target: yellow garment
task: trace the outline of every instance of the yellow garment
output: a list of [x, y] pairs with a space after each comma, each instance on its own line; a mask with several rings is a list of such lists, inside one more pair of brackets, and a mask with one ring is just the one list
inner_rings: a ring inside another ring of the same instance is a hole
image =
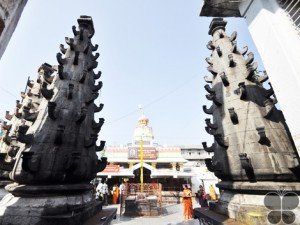
[[210, 199], [213, 201], [216, 201], [217, 199], [217, 195], [214, 187], [212, 186], [214, 185], [210, 185], [209, 190]]

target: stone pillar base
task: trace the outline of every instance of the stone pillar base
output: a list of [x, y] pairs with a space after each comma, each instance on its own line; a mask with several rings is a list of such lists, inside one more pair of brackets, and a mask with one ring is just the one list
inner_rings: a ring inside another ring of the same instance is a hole
[[[297, 201], [299, 190], [299, 183], [289, 182], [284, 183], [280, 182], [259, 182], [255, 183], [243, 182], [220, 182], [217, 186], [224, 188], [221, 193], [221, 196], [218, 202], [211, 202], [208, 209], [195, 209], [194, 211], [195, 217], [199, 218], [200, 224], [206, 224], [203, 222], [209, 222], [212, 224], [234, 224], [257, 225], [262, 225], [271, 224], [269, 220], [278, 221], [273, 224], [282, 225], [287, 224], [282, 220], [281, 215], [269, 214], [272, 210], [276, 210], [282, 212], [285, 210], [281, 209], [283, 200], [285, 201], [285, 207], [290, 207], [290, 209], [284, 209], [296, 216], [294, 218], [288, 215], [293, 222], [288, 224], [300, 224], [300, 203], [298, 206], [294, 206]], [[271, 202], [275, 208], [270, 209], [265, 206], [266, 194], [271, 194], [273, 195], [267, 197], [267, 201]], [[219, 221], [214, 218], [221, 218]]]
[[82, 193], [58, 194], [38, 194], [35, 196], [15, 196], [12, 194], [7, 194], [0, 203], [0, 224], [3, 225], [75, 225], [81, 225], [88, 219], [97, 213], [102, 210], [102, 202], [96, 199], [92, 191], [86, 191]]

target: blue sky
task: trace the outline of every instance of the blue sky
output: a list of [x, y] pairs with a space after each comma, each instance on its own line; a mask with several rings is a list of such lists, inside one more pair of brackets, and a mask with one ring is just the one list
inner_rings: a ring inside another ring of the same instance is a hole
[[[202, 110], [202, 105], [211, 103], [206, 100], [204, 87], [205, 83], [203, 77], [210, 73], [206, 70], [207, 64], [204, 59], [211, 54], [205, 44], [212, 38], [208, 34], [208, 28], [211, 18], [199, 17], [202, 0], [142, 0], [87, 0], [83, 1], [75, 0], [30, 0], [27, 4], [14, 34], [0, 62], [0, 112], [3, 118], [6, 110], [13, 111], [16, 99], [20, 99], [19, 93], [24, 90], [27, 76], [36, 80], [38, 67], [43, 63], [57, 64], [56, 55], [59, 50], [59, 44], [64, 42], [64, 37], [73, 37], [71, 26], [77, 24], [77, 18], [81, 15], [92, 15], [96, 32], [92, 40], [93, 44], [99, 44], [98, 50], [100, 54], [98, 67], [95, 71], [102, 70], [103, 87], [99, 98], [96, 102], [106, 104], [99, 116], [104, 117], [106, 121], [99, 135], [99, 140], [107, 140], [107, 146], [131, 143], [134, 128], [140, 113], [138, 109], [139, 104], [144, 105], [144, 112], [149, 119], [154, 132], [156, 143], [170, 145], [199, 145], [204, 141], [210, 142], [211, 138], [204, 130], [205, 125], [204, 119], [208, 117]], [[228, 18], [227, 32], [229, 36], [234, 30], [238, 31], [238, 47], [248, 45], [262, 68], [262, 64], [247, 28], [244, 19]]]

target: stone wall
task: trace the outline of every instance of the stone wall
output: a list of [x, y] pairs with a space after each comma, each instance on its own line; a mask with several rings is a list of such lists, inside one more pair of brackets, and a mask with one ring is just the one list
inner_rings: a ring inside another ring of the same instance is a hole
[[27, 2], [27, 0], [1, 0], [0, 3], [0, 60], [7, 46], [20, 18], [24, 8]]

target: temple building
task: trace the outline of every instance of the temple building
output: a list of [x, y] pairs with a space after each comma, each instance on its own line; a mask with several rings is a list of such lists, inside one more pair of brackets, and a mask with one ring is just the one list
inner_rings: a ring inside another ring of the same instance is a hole
[[[210, 184], [214, 184], [217, 182], [217, 178], [211, 172], [207, 171], [204, 161], [205, 158], [210, 158], [212, 157], [211, 153], [207, 153], [199, 146], [162, 146], [154, 142], [154, 137], [152, 128], [149, 124], [149, 120], [144, 114], [139, 118], [133, 133], [133, 139], [131, 143], [123, 146], [109, 146], [105, 148], [104, 156], [108, 158], [109, 163], [106, 168], [106, 169], [97, 174], [98, 178], [108, 178], [108, 185], [110, 186], [121, 183], [122, 179], [131, 183], [140, 183], [140, 169], [143, 164], [144, 183], [161, 183], [163, 191], [182, 191], [182, 185], [187, 183], [192, 184], [192, 188], [195, 193], [199, 185], [204, 183], [207, 190]], [[143, 155], [143, 162], [141, 162], [141, 148]]]
[[[127, 146], [107, 147], [105, 149], [105, 155], [108, 159], [109, 163], [104, 171], [98, 173], [98, 177], [108, 177], [108, 184], [120, 183], [122, 178], [128, 178], [128, 181], [132, 183], [140, 183], [140, 169], [143, 164], [143, 171], [144, 175], [143, 177], [144, 183], [151, 183], [156, 182], [162, 184], [163, 189], [169, 190], [176, 187], [181, 188], [183, 184], [189, 182], [192, 175], [188, 172], [184, 172], [183, 166], [187, 161], [181, 154], [181, 147], [167, 147], [161, 146], [154, 142], [154, 137], [152, 128], [149, 124], [149, 119], [143, 114], [139, 119], [134, 131], [132, 143], [125, 145]], [[141, 160], [141, 149], [143, 156], [143, 163]]]

